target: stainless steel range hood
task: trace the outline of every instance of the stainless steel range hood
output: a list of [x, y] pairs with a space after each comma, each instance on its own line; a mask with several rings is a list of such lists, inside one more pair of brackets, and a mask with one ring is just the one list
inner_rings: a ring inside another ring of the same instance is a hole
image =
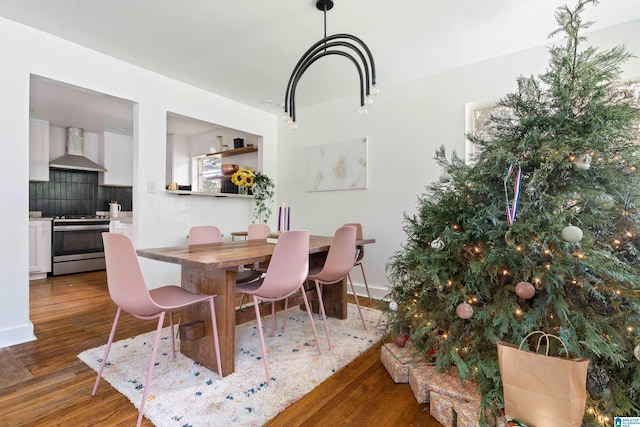
[[73, 170], [91, 171], [104, 172], [108, 170], [84, 156], [84, 130], [79, 128], [67, 127], [66, 130], [65, 155], [62, 156], [50, 162], [50, 168]]

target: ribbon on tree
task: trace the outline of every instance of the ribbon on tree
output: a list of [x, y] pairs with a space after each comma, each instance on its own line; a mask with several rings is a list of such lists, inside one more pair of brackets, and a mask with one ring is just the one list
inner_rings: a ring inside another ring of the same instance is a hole
[[520, 163], [517, 161], [517, 171], [515, 175], [514, 192], [512, 202], [510, 202], [507, 182], [515, 170], [515, 166], [513, 163], [509, 164], [503, 180], [506, 200], [506, 207], [507, 221], [510, 228], [515, 221], [518, 208], [518, 202], [520, 194], [520, 190], [522, 175]]

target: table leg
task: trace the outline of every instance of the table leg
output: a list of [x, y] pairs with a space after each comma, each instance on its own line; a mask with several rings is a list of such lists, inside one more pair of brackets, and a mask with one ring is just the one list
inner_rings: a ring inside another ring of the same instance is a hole
[[[182, 266], [182, 287], [190, 291], [203, 294], [216, 294], [215, 302], [216, 318], [220, 345], [222, 372], [223, 377], [235, 371], [235, 272], [224, 270], [206, 270]], [[188, 357], [213, 371], [217, 373], [214, 341], [212, 331], [209, 309], [207, 304], [201, 304], [181, 311], [181, 325], [199, 321], [204, 322], [205, 336], [187, 341], [180, 341], [180, 351]]]

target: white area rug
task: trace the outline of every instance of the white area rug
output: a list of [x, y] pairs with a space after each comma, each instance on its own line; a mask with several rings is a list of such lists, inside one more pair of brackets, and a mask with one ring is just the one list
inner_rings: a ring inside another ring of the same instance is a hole
[[[278, 316], [280, 332], [273, 337], [268, 336], [271, 326], [271, 316], [264, 317], [263, 322], [267, 329], [265, 336], [272, 382], [267, 386], [258, 333], [255, 321], [236, 327], [236, 372], [222, 379], [216, 374], [179, 353], [172, 359], [169, 328], [164, 328], [144, 415], [157, 426], [261, 426], [381, 339], [380, 311], [362, 307], [368, 330], [364, 331], [355, 305], [349, 304], [348, 318], [344, 320], [328, 318], [332, 350], [328, 350], [322, 319], [318, 314], [314, 316], [322, 351], [319, 356], [306, 311], [294, 307], [289, 310], [285, 335], [281, 331], [282, 315]], [[152, 349], [154, 331], [113, 343], [101, 383], [106, 380], [139, 408], [148, 364]], [[104, 345], [81, 353], [78, 357], [97, 372], [103, 354]]]

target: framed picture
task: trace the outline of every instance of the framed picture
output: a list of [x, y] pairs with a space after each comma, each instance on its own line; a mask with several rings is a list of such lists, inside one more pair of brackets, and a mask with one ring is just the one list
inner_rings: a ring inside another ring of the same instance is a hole
[[349, 140], [307, 147], [307, 192], [324, 191], [367, 189], [367, 163], [368, 141], [366, 136]]

